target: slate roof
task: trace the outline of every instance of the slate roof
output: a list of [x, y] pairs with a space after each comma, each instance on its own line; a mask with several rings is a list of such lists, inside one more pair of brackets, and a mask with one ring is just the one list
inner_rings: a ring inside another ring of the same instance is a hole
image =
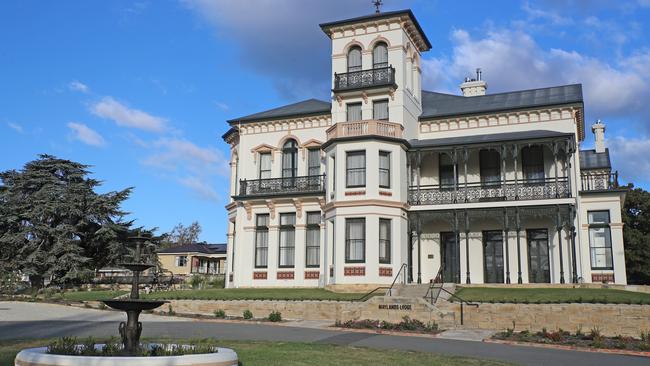
[[229, 120], [227, 122], [231, 124], [236, 123], [270, 119], [285, 118], [296, 116], [303, 116], [330, 113], [331, 111], [331, 103], [312, 98], [307, 100], [283, 106], [276, 108], [253, 114]]
[[611, 165], [609, 153], [609, 149], [606, 148], [604, 153], [598, 153], [594, 150], [582, 150], [579, 152], [580, 164], [580, 170], [601, 169], [611, 169]]
[[327, 31], [330, 28], [343, 25], [372, 20], [384, 19], [396, 16], [405, 15], [409, 16], [429, 49], [431, 49], [432, 46], [426, 35], [422, 29], [419, 23], [413, 13], [410, 9], [405, 9], [403, 10], [375, 13], [368, 15], [352, 18], [336, 21], [331, 22], [323, 23], [319, 25], [323, 31]]
[[468, 97], [422, 90], [422, 102], [423, 112], [420, 119], [462, 115], [518, 109], [551, 105], [583, 103], [582, 88], [581, 84], [568, 85], [508, 92]]
[[418, 140], [410, 140], [409, 143], [413, 149], [428, 147], [440, 147], [458, 145], [465, 145], [478, 144], [495, 143], [509, 141], [531, 140], [558, 137], [570, 137], [574, 134], [545, 130], [533, 130], [529, 131], [522, 131], [502, 133], [494, 133], [478, 135], [430, 139]]
[[190, 252], [206, 254], [226, 254], [226, 244], [215, 244], [195, 243], [192, 244], [182, 245], [164, 249], [158, 251], [159, 254], [189, 253]]

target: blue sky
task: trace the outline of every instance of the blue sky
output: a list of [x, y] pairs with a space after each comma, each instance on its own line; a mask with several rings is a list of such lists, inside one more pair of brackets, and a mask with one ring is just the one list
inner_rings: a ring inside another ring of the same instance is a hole
[[[308, 98], [328, 99], [329, 44], [318, 23], [372, 13], [371, 0], [292, 0], [80, 1], [50, 2], [22, 0], [0, 2], [0, 170], [18, 169], [42, 152], [92, 165], [94, 177], [104, 181], [101, 191], [136, 187], [124, 207], [139, 224], [168, 231], [176, 224], [198, 220], [204, 229], [200, 239], [216, 243], [225, 241], [228, 180], [228, 147], [219, 137], [228, 129], [225, 120]], [[574, 83], [584, 84], [587, 129], [599, 117], [607, 124], [606, 137], [622, 181], [650, 188], [650, 48], [650, 0], [592, 1], [400, 1], [385, 0], [384, 10], [412, 8], [434, 48], [423, 56], [423, 81], [425, 89], [458, 93], [458, 83], [480, 66], [492, 92]], [[591, 148], [593, 140], [589, 132], [582, 148]]]

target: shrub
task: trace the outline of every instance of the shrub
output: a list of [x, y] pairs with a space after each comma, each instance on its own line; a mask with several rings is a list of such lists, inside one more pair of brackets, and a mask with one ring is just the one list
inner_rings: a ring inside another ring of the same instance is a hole
[[243, 313], [243, 318], [247, 320], [249, 320], [253, 318], [253, 313], [249, 310], [245, 310]]
[[170, 303], [168, 306], [167, 316], [168, 315], [172, 316], [176, 314], [176, 313], [173, 309], [172, 305]]
[[641, 341], [645, 342], [649, 344], [650, 344], [650, 330], [646, 331], [642, 331], [640, 334], [640, 337]]
[[199, 275], [194, 275], [192, 276], [191, 276], [189, 281], [192, 288], [193, 289], [197, 289], [202, 288], [205, 282], [205, 278], [203, 276]]
[[104, 310], [108, 307], [102, 302], [100, 302], [98, 306], [99, 309]]
[[594, 342], [595, 343], [601, 343], [603, 339], [603, 337], [599, 328], [599, 327], [595, 326], [597, 327], [593, 327], [590, 332], [590, 340], [591, 338]]
[[224, 288], [225, 286], [225, 282], [223, 278], [217, 277], [216, 277], [209, 282], [209, 286], [213, 288]]
[[506, 335], [507, 337], [511, 337], [513, 336], [516, 324], [514, 320], [512, 322], [513, 325], [512, 328], [506, 328]]
[[226, 314], [224, 310], [220, 309], [214, 311], [214, 316], [217, 318], [225, 318], [226, 316]]
[[576, 336], [577, 337], [581, 338], [585, 335], [584, 334], [582, 330], [582, 325], [580, 324], [576, 330], [575, 334]]
[[269, 314], [268, 319], [269, 321], [274, 322], [279, 322], [282, 320], [281, 313], [277, 311], [273, 311]]

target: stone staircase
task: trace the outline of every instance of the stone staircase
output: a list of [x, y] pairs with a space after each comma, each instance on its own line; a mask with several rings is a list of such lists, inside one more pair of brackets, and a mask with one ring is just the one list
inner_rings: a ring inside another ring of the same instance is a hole
[[[447, 300], [452, 296], [448, 293], [440, 290], [440, 284], [436, 284], [436, 286], [431, 289], [431, 293], [429, 293], [430, 284], [414, 284], [396, 285], [393, 290], [393, 296], [407, 297], [412, 298], [423, 298], [427, 295], [426, 302], [431, 298], [437, 299], [437, 301], [443, 300]], [[456, 285], [453, 283], [445, 283], [441, 287], [454, 294]]]

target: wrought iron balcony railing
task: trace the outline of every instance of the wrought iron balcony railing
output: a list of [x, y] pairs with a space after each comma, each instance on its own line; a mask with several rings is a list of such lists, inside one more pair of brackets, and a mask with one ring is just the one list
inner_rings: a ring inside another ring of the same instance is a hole
[[354, 71], [340, 74], [335, 73], [334, 91], [342, 91], [354, 89], [375, 87], [382, 86], [390, 86], [395, 84], [395, 70], [391, 65], [386, 67], [376, 68], [366, 70]]
[[325, 187], [325, 175], [319, 175], [292, 177], [245, 180], [240, 180], [240, 192], [239, 197], [265, 196], [278, 195], [313, 194], [317, 194], [324, 195]]
[[328, 140], [336, 138], [357, 136], [374, 135], [395, 138], [402, 138], [404, 128], [401, 124], [379, 120], [360, 120], [362, 121], [342, 122], [337, 123], [326, 131]]
[[520, 180], [516, 182], [512, 180], [483, 183], [460, 183], [456, 189], [451, 185], [446, 186], [434, 185], [420, 186], [419, 190], [416, 186], [411, 186], [409, 190], [408, 203], [412, 205], [423, 205], [486, 202], [564, 198], [569, 198], [571, 194], [567, 177], [558, 177], [557, 182], [554, 177], [531, 181]]
[[618, 182], [618, 171], [611, 173], [589, 173], [585, 172], [581, 173], [581, 191], [597, 191], [615, 189], [619, 187]]

